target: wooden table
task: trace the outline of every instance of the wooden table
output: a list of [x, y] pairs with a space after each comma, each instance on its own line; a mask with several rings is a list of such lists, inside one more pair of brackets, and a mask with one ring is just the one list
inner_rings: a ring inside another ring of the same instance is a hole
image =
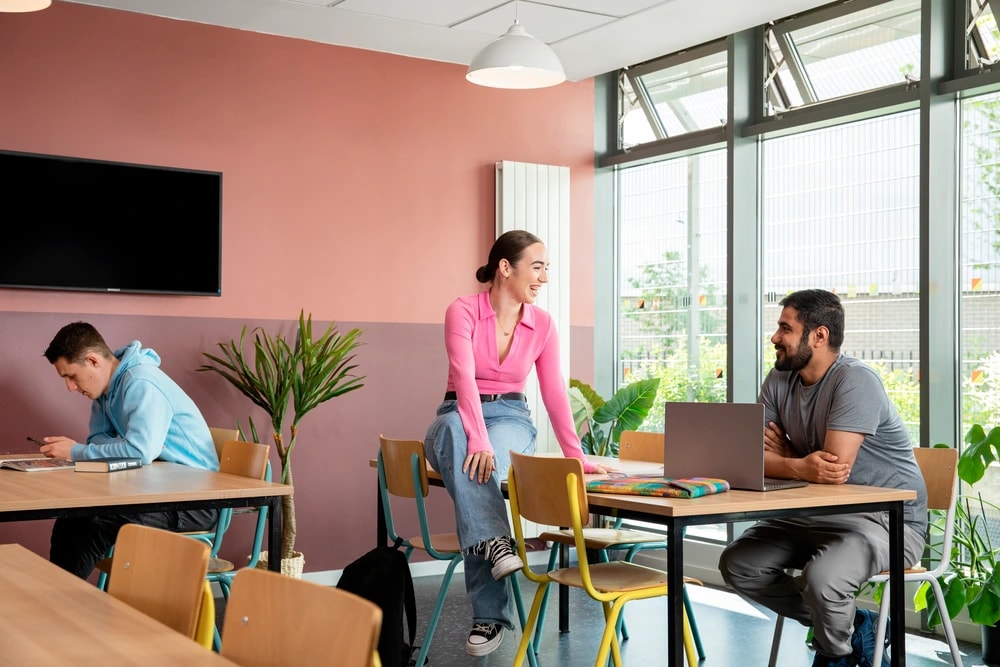
[[0, 663], [15, 665], [69, 665], [105, 667], [142, 665], [148, 667], [184, 665], [188, 667], [235, 665], [186, 637], [17, 544], [2, 544], [0, 551]]
[[[43, 472], [24, 472], [0, 468], [0, 521], [18, 521], [132, 512], [154, 512], [268, 505], [268, 544], [273, 554], [280, 542], [281, 528], [281, 497], [294, 493], [292, 486], [157, 461], [140, 469], [103, 473], [78, 473], [72, 470]], [[268, 568], [280, 572], [280, 558], [268, 558]]]
[[[666, 526], [668, 591], [680, 591], [683, 578], [683, 535], [689, 525], [753, 521], [765, 519], [885, 511], [889, 513], [890, 561], [890, 616], [899, 619], [904, 617], [903, 554], [903, 501], [916, 499], [916, 491], [854, 485], [832, 485], [810, 484], [804, 487], [766, 492], [732, 490], [725, 493], [687, 499], [587, 493], [590, 512], [657, 523]], [[668, 652], [667, 661], [668, 667], [684, 667], [682, 624], [683, 599], [681, 595], [667, 595]], [[892, 667], [905, 667], [905, 622], [894, 622], [891, 628], [892, 654]], [[648, 463], [624, 461], [614, 458], [589, 456], [588, 460], [629, 473], [650, 472]], [[443, 486], [441, 476], [428, 465], [428, 479], [431, 484]], [[378, 517], [380, 535], [385, 526], [379, 498]], [[560, 616], [568, 605], [561, 602]], [[506, 482], [502, 486], [506, 495]]]
[[[747, 521], [784, 517], [795, 517], [882, 511], [889, 511], [890, 559], [890, 615], [897, 620], [892, 626], [892, 663], [894, 667], [905, 665], [905, 624], [899, 620], [904, 615], [903, 558], [903, 501], [917, 498], [914, 491], [852, 485], [829, 485], [811, 484], [805, 487], [768, 492], [734, 491], [688, 499], [588, 493], [588, 500], [591, 512], [658, 523], [666, 527], [668, 544], [667, 555], [668, 591], [679, 591], [682, 587], [684, 530], [690, 525]], [[667, 595], [668, 666], [680, 667], [684, 665], [682, 634], [682, 596]]]

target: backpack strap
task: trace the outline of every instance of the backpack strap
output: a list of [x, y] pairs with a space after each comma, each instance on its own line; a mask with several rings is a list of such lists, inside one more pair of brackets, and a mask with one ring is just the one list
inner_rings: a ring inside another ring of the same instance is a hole
[[[408, 632], [408, 643], [411, 653], [415, 647], [416, 617], [416, 611], [415, 594], [411, 574], [408, 566], [408, 562], [404, 561], [407, 565], [405, 570], [403, 600]], [[393, 548], [399, 550], [403, 542], [402, 538], [396, 537]]]

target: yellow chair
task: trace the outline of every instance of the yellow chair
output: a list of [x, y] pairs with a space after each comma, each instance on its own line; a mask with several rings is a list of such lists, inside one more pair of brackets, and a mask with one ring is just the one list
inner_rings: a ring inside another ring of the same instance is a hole
[[[943, 627], [955, 667], [962, 667], [963, 663], [943, 593], [937, 579], [950, 568], [950, 564], [956, 507], [958, 475], [957, 469], [959, 453], [955, 448], [923, 448], [914, 448], [914, 454], [924, 480], [927, 492], [928, 509], [946, 512], [940, 551], [936, 543], [931, 550], [940, 555], [940, 559], [934, 568], [929, 570], [919, 564], [903, 571], [903, 582], [926, 582], [930, 585], [941, 613]], [[872, 576], [868, 581], [872, 583], [884, 583], [880, 606], [875, 643], [874, 665], [881, 665], [887, 625], [889, 597], [889, 571]], [[775, 667], [783, 626], [784, 617], [779, 615], [776, 620], [769, 663], [769, 667]]]
[[[549, 586], [553, 582], [582, 589], [592, 598], [603, 604], [606, 622], [595, 665], [601, 667], [607, 664], [609, 651], [616, 667], [621, 667], [622, 662], [616, 628], [623, 606], [630, 601], [667, 595], [666, 572], [621, 561], [592, 564], [588, 562], [582, 517], [589, 515], [582, 465], [577, 458], [530, 456], [511, 453], [512, 464], [508, 477], [508, 489], [515, 533], [519, 554], [525, 564], [523, 573], [538, 585], [514, 663], [515, 667], [522, 666], [531, 644], [531, 637]], [[545, 573], [536, 573], [529, 567], [524, 544], [522, 519], [544, 525], [571, 526], [578, 557], [578, 566], [551, 570]], [[683, 631], [686, 657], [689, 665], [698, 664], [686, 612], [683, 617]]]
[[[618, 519], [610, 528], [583, 527], [586, 548], [597, 552], [599, 562], [608, 562], [610, 558], [609, 551], [626, 551], [624, 560], [631, 562], [639, 551], [650, 549], [667, 549], [667, 544], [663, 535], [639, 530], [622, 529], [622, 520]], [[664, 459], [663, 433], [631, 431], [623, 431], [619, 439], [619, 460], [663, 464]], [[538, 539], [553, 544], [548, 564], [549, 570], [554, 569], [559, 549], [574, 546], [575, 538], [572, 529], [563, 529], [543, 532]], [[698, 658], [704, 660], [705, 655], [686, 587], [682, 592], [682, 596]], [[546, 595], [535, 633], [535, 645], [537, 650], [546, 613], [547, 601]], [[630, 638], [623, 618], [618, 625], [623, 640]], [[692, 579], [692, 583], [701, 583]]]
[[317, 667], [335, 664], [339, 667], [370, 667], [376, 663], [376, 652], [382, 617], [381, 609], [372, 602], [334, 587], [328, 587], [258, 569], [243, 569], [235, 576], [226, 610], [223, 634], [222, 656], [244, 667], [269, 667], [275, 665], [294, 665], [298, 667]]
[[133, 524], [122, 525], [118, 534], [107, 589], [108, 594], [126, 603], [176, 631], [193, 639], [198, 635], [199, 620], [204, 604], [209, 548], [203, 543], [169, 531]]

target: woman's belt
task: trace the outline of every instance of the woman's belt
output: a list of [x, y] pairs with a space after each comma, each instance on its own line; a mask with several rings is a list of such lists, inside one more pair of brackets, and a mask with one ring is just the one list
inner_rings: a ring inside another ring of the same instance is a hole
[[[479, 397], [482, 402], [491, 402], [499, 400], [520, 401], [526, 401], [525, 394], [521, 393], [513, 392], [512, 393], [494, 394], [480, 394]], [[444, 396], [444, 400], [457, 400], [457, 393], [454, 391], [447, 391]]]

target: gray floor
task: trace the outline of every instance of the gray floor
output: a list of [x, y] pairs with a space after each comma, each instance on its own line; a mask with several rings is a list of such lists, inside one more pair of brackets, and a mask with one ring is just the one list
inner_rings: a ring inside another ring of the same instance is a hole
[[[708, 587], [691, 586], [690, 593], [706, 654], [702, 667], [762, 667], [767, 664], [774, 621], [772, 614], [750, 605], [731, 593]], [[570, 598], [571, 632], [559, 634], [554, 595], [539, 654], [539, 665], [584, 666], [594, 664], [603, 621], [600, 605], [575, 589]], [[521, 633], [508, 633], [499, 649], [487, 658], [472, 658], [464, 653], [464, 644], [471, 624], [470, 609], [459, 574], [449, 590], [445, 609], [431, 645], [428, 664], [449, 667], [468, 665], [511, 665]], [[631, 638], [621, 645], [625, 665], [665, 664], [665, 608], [661, 599], [631, 602], [624, 610]], [[907, 666], [926, 667], [952, 664], [947, 644], [936, 638], [911, 633], [907, 639]], [[778, 665], [793, 667], [812, 665], [813, 654], [804, 643], [805, 629], [790, 621], [785, 627]], [[439, 576], [415, 579], [418, 603], [418, 642], [422, 640], [428, 616], [433, 607], [440, 582]], [[966, 667], [984, 666], [978, 645], [961, 644]], [[533, 587], [521, 579], [526, 608], [530, 607]]]

